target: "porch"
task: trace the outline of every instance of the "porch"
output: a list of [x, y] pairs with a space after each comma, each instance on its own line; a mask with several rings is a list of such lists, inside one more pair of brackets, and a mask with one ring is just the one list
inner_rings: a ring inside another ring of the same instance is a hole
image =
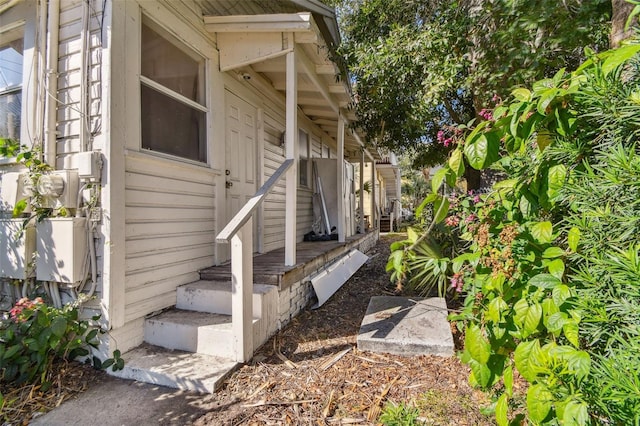
[[[366, 252], [377, 242], [377, 229], [363, 234], [357, 234], [345, 238], [345, 242], [340, 242], [336, 240], [326, 241], [300, 242], [296, 244], [297, 261], [295, 265], [291, 266], [284, 265], [285, 251], [284, 247], [266, 253], [253, 255], [253, 271], [254, 283], [273, 285], [277, 286], [279, 290], [285, 289], [307, 277], [354, 249]], [[210, 281], [231, 280], [231, 261], [221, 265], [210, 267], [200, 271], [200, 279]]]
[[[126, 369], [115, 374], [120, 377], [176, 388], [207, 392], [214, 392], [228, 375], [242, 363], [237, 360], [237, 348], [238, 332], [234, 331], [232, 317], [232, 295], [239, 289], [234, 285], [230, 263], [205, 269], [200, 272], [200, 281], [178, 287], [176, 307], [145, 319], [144, 336], [145, 343], [123, 355]], [[349, 237], [344, 242], [332, 241], [301, 242], [297, 244], [297, 260], [294, 266], [284, 266], [284, 249], [279, 249], [266, 253], [253, 256], [253, 288], [250, 292], [250, 310], [249, 332], [244, 335], [249, 339], [251, 355], [292, 318], [308, 306], [314, 295], [308, 279], [339, 261], [355, 249], [366, 253], [377, 243], [378, 231], [374, 231]]]

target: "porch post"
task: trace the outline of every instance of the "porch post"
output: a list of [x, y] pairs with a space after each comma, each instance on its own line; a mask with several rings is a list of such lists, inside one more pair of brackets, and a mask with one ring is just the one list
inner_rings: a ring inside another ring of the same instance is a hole
[[344, 135], [345, 123], [342, 114], [339, 114], [338, 119], [337, 142], [337, 191], [338, 196], [337, 217], [337, 222], [338, 242], [345, 242], [345, 206], [344, 169]]
[[365, 153], [363, 148], [361, 154], [360, 162], [359, 185], [360, 190], [359, 195], [359, 227], [363, 235], [365, 232], [364, 209], [364, 165]]
[[252, 305], [253, 271], [252, 253], [253, 249], [253, 234], [252, 216], [231, 239], [231, 261], [232, 283], [232, 330], [235, 360], [239, 362], [245, 362], [252, 358], [253, 352], [253, 331], [252, 322], [253, 316]]
[[377, 176], [376, 163], [375, 159], [372, 160], [371, 195], [371, 201], [372, 205], [371, 212], [371, 221], [372, 227], [379, 229], [378, 218], [377, 203], [377, 199], [376, 194], [378, 189], [376, 184], [377, 182]]
[[[285, 134], [286, 158], [294, 160], [293, 164], [286, 173], [285, 216], [285, 266], [292, 266], [296, 264], [296, 239], [297, 197], [298, 140], [297, 109], [297, 64], [295, 46], [293, 46], [293, 50], [286, 54], [286, 128]], [[294, 45], [293, 38], [293, 34], [290, 34], [290, 43]]]

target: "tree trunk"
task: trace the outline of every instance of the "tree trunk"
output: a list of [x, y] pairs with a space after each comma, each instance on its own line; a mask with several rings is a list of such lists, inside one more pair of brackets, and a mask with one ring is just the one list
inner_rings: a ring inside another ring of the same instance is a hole
[[467, 191], [476, 190], [481, 189], [482, 179], [482, 172], [471, 167], [467, 165], [465, 169], [464, 175], [467, 183]]
[[633, 30], [631, 26], [638, 25], [637, 16], [633, 21], [629, 29], [625, 31], [625, 26], [627, 19], [634, 7], [634, 5], [624, 0], [612, 0], [612, 28], [610, 36], [610, 47], [614, 48], [619, 46], [621, 41], [625, 40], [633, 35]]

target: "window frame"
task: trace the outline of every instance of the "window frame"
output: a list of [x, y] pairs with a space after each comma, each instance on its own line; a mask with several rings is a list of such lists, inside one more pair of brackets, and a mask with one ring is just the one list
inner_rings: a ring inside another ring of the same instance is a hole
[[[153, 17], [150, 12], [142, 10], [140, 14], [139, 35], [139, 63], [138, 82], [139, 98], [138, 107], [140, 111], [139, 144], [139, 152], [150, 155], [192, 165], [210, 167], [212, 163], [210, 141], [213, 133], [211, 123], [212, 117], [211, 98], [210, 57], [201, 51], [198, 47], [178, 36], [165, 25]], [[142, 132], [143, 125], [142, 106], [142, 85], [172, 100], [204, 114], [203, 128], [204, 132], [203, 141], [204, 146], [198, 147], [204, 151], [205, 158], [203, 161], [144, 147]], [[142, 74], [143, 53], [142, 48], [142, 36], [143, 26], [147, 26], [167, 42], [173, 44], [186, 55], [201, 63], [198, 73], [198, 79], [203, 84], [202, 91], [202, 104], [187, 97], [165, 86]]]
[[[36, 38], [37, 28], [39, 24], [37, 20], [37, 2], [20, 2], [0, 15], [0, 36], [19, 32], [23, 41], [22, 64], [22, 81], [20, 87], [21, 98], [20, 117], [20, 145], [31, 145], [35, 142], [30, 139], [30, 135], [35, 135], [37, 123], [29, 115], [29, 111], [35, 111], [40, 103], [44, 103], [46, 100], [37, 98], [38, 77], [34, 62], [39, 49]], [[0, 165], [10, 165], [18, 163], [16, 157], [0, 157]], [[16, 36], [11, 36], [10, 40], [16, 40]]]

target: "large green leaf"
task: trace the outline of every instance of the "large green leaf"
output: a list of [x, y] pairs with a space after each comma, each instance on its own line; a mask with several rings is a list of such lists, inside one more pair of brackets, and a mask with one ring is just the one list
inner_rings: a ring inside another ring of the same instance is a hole
[[542, 315], [542, 306], [537, 303], [529, 306], [526, 315], [524, 319], [524, 330], [530, 334], [534, 333], [537, 329], [541, 319]]
[[446, 176], [447, 172], [447, 168], [442, 168], [437, 170], [432, 178], [431, 183], [433, 193], [438, 193], [439, 190]]
[[447, 217], [449, 210], [449, 205], [450, 203], [447, 197], [438, 196], [434, 203], [434, 220], [437, 224], [441, 222]]
[[548, 173], [548, 177], [547, 194], [549, 199], [554, 199], [558, 195], [560, 190], [563, 186], [565, 182], [567, 171], [565, 166], [561, 164], [555, 165], [549, 168]]
[[485, 338], [477, 325], [473, 324], [466, 328], [465, 337], [465, 346], [472, 358], [482, 364], [486, 364], [488, 361], [491, 354], [491, 347], [489, 343]]
[[412, 243], [415, 243], [419, 237], [418, 233], [412, 228], [411, 227], [407, 227], [407, 236], [408, 240]]
[[531, 91], [525, 88], [515, 88], [511, 93], [514, 98], [519, 101], [528, 102], [531, 100]]
[[504, 301], [501, 296], [497, 296], [489, 302], [488, 309], [486, 314], [486, 318], [491, 321], [498, 324], [501, 320], [502, 312], [509, 308]]
[[574, 252], [576, 253], [579, 242], [581, 234], [580, 230], [575, 227], [573, 227], [569, 230], [568, 235], [568, 244], [570, 249]]
[[536, 357], [531, 355], [540, 350], [540, 346], [539, 341], [536, 339], [529, 341], [523, 341], [519, 343], [514, 352], [514, 359], [517, 370], [519, 371], [523, 378], [530, 382], [534, 382], [536, 375], [536, 368], [535, 370], [536, 363], [532, 362], [532, 359]]
[[560, 331], [563, 327], [569, 316], [564, 312], [557, 312], [552, 314], [548, 317], [546, 326], [549, 331], [553, 333]]
[[464, 164], [462, 151], [459, 149], [455, 149], [451, 154], [448, 162], [449, 166], [455, 175], [459, 177], [464, 174]]
[[513, 394], [513, 384], [514, 378], [513, 373], [513, 369], [512, 365], [510, 365], [504, 370], [503, 377], [503, 381], [505, 389], [505, 393], [510, 396], [514, 395]]
[[474, 359], [469, 360], [469, 364], [472, 373], [469, 379], [472, 384], [475, 380], [475, 384], [476, 383], [483, 388], [486, 388], [491, 385], [493, 376], [493, 374], [487, 364], [480, 363]]
[[551, 289], [561, 284], [561, 281], [556, 277], [550, 274], [538, 274], [530, 279], [528, 283], [533, 286], [544, 289]]
[[536, 241], [541, 244], [547, 244], [551, 242], [553, 238], [552, 236], [553, 232], [553, 227], [552, 223], [548, 221], [536, 223], [530, 227], [531, 234]]
[[551, 134], [545, 131], [539, 131], [537, 134], [536, 141], [538, 148], [541, 152], [545, 150], [547, 146], [551, 144], [553, 140]]
[[564, 426], [582, 426], [590, 424], [590, 419], [588, 411], [588, 406], [585, 402], [573, 399], [565, 405], [564, 412], [562, 417], [562, 421]]
[[428, 204], [432, 203], [438, 198], [438, 194], [436, 193], [431, 193], [426, 197], [416, 209], [415, 213], [415, 217], [419, 219], [422, 215], [422, 213], [424, 209]]
[[567, 299], [571, 297], [572, 295], [571, 289], [566, 285], [562, 284], [552, 289], [552, 296], [553, 300], [558, 307], [561, 307]]
[[496, 423], [500, 426], [506, 426], [509, 424], [508, 419], [508, 395], [504, 392], [498, 399], [496, 403]]
[[539, 424], [543, 422], [551, 410], [554, 399], [553, 395], [545, 385], [539, 383], [530, 386], [527, 392], [527, 406], [529, 417], [535, 424]]
[[546, 115], [547, 109], [551, 103], [556, 97], [559, 91], [555, 88], [551, 88], [542, 92], [538, 101], [537, 107], [537, 111], [542, 115]]
[[499, 159], [500, 140], [498, 136], [495, 132], [489, 132], [480, 135], [471, 143], [467, 142], [464, 149], [464, 153], [467, 160], [472, 167], [479, 170], [487, 167]]
[[640, 52], [640, 44], [630, 44], [608, 52], [609, 54], [604, 61], [602, 65], [602, 70], [605, 75], [609, 74], [613, 71], [619, 66]]
[[526, 299], [522, 298], [515, 303], [513, 307], [514, 315], [514, 321], [518, 326], [522, 326], [525, 318], [528, 311], [529, 306]]
[[573, 353], [566, 357], [567, 364], [570, 370], [572, 370], [576, 376], [580, 379], [585, 378], [589, 373], [591, 365], [591, 361], [590, 357], [588, 353], [584, 351], [574, 351]]
[[554, 259], [554, 260], [548, 263], [547, 266], [549, 273], [555, 277], [561, 280], [562, 280], [563, 276], [564, 276], [565, 266], [564, 261], [561, 259]]
[[579, 347], [579, 331], [578, 322], [574, 319], [566, 319], [563, 325], [563, 332], [568, 341], [577, 348]]
[[61, 316], [57, 316], [52, 322], [51, 325], [51, 329], [54, 335], [58, 337], [62, 337], [65, 333], [67, 328], [67, 319]]

